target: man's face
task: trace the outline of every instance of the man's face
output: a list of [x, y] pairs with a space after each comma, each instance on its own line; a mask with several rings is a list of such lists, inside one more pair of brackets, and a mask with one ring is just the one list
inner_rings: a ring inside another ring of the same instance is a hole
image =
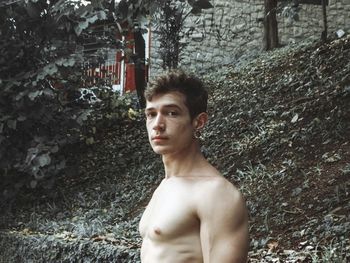
[[185, 103], [185, 97], [182, 93], [176, 92], [171, 92], [155, 96], [154, 96], [151, 101], [147, 101], [145, 113], [146, 115], [146, 124], [150, 143], [154, 151], [159, 154], [179, 153], [187, 149], [194, 141], [193, 137], [195, 126], [193, 121], [191, 121], [189, 111]]

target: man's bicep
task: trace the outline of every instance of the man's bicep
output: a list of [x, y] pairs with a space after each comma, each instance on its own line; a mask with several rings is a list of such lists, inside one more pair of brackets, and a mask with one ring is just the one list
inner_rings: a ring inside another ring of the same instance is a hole
[[[203, 252], [204, 262], [220, 262], [224, 263], [229, 262], [231, 263], [236, 262], [238, 263], [245, 262], [247, 257], [249, 240], [248, 235], [248, 225], [247, 212], [244, 200], [241, 196], [236, 194], [233, 199], [229, 197], [220, 201], [226, 203], [215, 203], [210, 214], [208, 210], [202, 217], [201, 224], [201, 230], [200, 232]], [[208, 209], [211, 206], [207, 206]]]
[[248, 236], [246, 228], [242, 227], [239, 231], [217, 235], [210, 241], [210, 235], [206, 234], [212, 231], [202, 230], [201, 233], [201, 240], [203, 253], [204, 263], [218, 262], [223, 263], [245, 263], [247, 259], [248, 249]]

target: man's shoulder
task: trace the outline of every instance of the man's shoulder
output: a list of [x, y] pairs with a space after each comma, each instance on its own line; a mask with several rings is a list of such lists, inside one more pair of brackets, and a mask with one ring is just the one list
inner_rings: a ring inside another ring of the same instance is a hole
[[230, 181], [223, 176], [221, 175], [212, 175], [214, 176], [210, 176], [206, 177], [206, 180], [202, 180], [200, 184], [201, 189], [198, 190], [204, 190], [212, 192], [224, 191], [233, 192], [237, 192], [238, 190]]
[[222, 218], [226, 223], [226, 220], [234, 222], [241, 222], [247, 218], [247, 210], [244, 198], [240, 191], [229, 181], [223, 177], [214, 177], [202, 184], [201, 189], [196, 191], [196, 195], [195, 199], [197, 215], [201, 220], [204, 218], [208, 219], [211, 218], [214, 220], [212, 216], [215, 215], [215, 218], [219, 219]]
[[225, 199], [226, 200], [234, 201], [234, 200], [238, 201], [242, 199], [242, 196], [239, 190], [231, 182], [221, 175], [211, 176], [205, 180], [201, 181], [197, 186], [195, 190], [197, 197], [203, 200], [212, 200], [217, 201]]
[[233, 184], [223, 177], [214, 177], [209, 180], [207, 180], [200, 185], [196, 188], [195, 199], [195, 203], [197, 214], [201, 219], [211, 217], [214, 213], [216, 217], [224, 216], [222, 217], [228, 217], [233, 220], [241, 220], [242, 218], [246, 218], [246, 208], [245, 201], [241, 193]]

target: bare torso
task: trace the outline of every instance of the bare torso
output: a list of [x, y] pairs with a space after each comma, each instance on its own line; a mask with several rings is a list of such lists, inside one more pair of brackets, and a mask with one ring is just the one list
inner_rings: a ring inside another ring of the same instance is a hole
[[143, 241], [141, 251], [141, 258], [143, 263], [162, 263], [202, 263], [203, 259], [200, 238], [200, 223], [196, 211], [196, 204], [198, 197], [198, 189], [202, 189], [201, 184], [205, 184], [209, 180], [215, 180], [213, 176], [208, 178], [176, 178], [164, 179], [154, 193], [141, 219], [139, 228]]
[[[145, 111], [147, 131], [150, 143], [154, 152], [161, 155], [164, 166], [165, 178], [154, 193], [141, 219], [139, 228], [143, 241], [141, 249], [141, 263], [246, 263], [248, 249], [248, 224], [246, 206], [243, 198], [237, 189], [218, 172], [204, 157], [200, 150], [200, 145], [197, 132], [204, 127], [208, 117], [207, 112], [201, 112], [194, 117], [190, 114], [185, 94], [179, 91], [171, 91], [157, 94], [148, 99]], [[181, 77], [173, 83], [184, 81]], [[171, 84], [175, 90], [179, 84]], [[197, 88], [192, 91], [197, 93]], [[203, 92], [203, 98], [207, 97]]]

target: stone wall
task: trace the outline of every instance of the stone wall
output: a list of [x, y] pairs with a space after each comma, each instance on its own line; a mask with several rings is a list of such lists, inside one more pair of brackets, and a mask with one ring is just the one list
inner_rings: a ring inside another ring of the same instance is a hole
[[[222, 66], [233, 64], [262, 52], [263, 42], [263, 30], [264, 4], [264, 0], [210, 0], [214, 7], [208, 10], [204, 10], [202, 14], [198, 16], [191, 15], [186, 19], [186, 23], [183, 42], [187, 44], [181, 55], [180, 67], [192, 70], [198, 73], [202, 73], [211, 70], [216, 70]], [[280, 44], [285, 45], [299, 42], [306, 39], [320, 39], [323, 28], [322, 5], [316, 5], [300, 4], [301, 10], [298, 12], [299, 20], [295, 21], [287, 16], [288, 9], [282, 9], [278, 17], [278, 29]], [[350, 0], [329, 0], [329, 4], [327, 8], [328, 30], [328, 35], [335, 35], [335, 32], [341, 29], [346, 33], [350, 33]], [[161, 66], [161, 60], [156, 52], [159, 45], [157, 38], [157, 32], [154, 31], [152, 35], [150, 58], [150, 71], [151, 76], [156, 75], [162, 71]]]

